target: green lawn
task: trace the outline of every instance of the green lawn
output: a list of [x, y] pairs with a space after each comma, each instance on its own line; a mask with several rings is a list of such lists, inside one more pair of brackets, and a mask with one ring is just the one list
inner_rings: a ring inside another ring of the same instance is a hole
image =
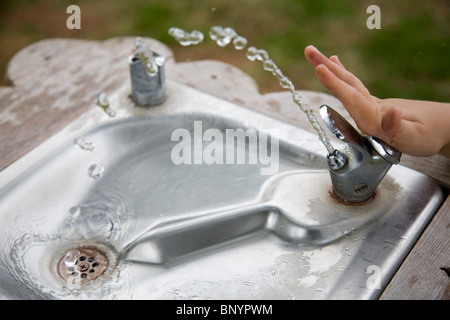
[[[4, 73], [7, 61], [21, 48], [40, 39], [55, 37], [65, 37], [101, 40], [117, 36], [145, 36], [157, 39], [172, 47], [178, 61], [205, 59], [214, 59], [231, 63], [252, 75], [258, 82], [262, 92], [281, 90], [274, 78], [262, 69], [260, 64], [248, 61], [243, 52], [216, 46], [207, 35], [212, 25], [229, 26], [248, 39], [250, 45], [265, 49], [298, 89], [326, 91], [315, 78], [313, 70], [303, 57], [303, 48], [312, 43], [327, 55], [337, 54], [348, 69], [360, 77], [372, 93], [380, 98], [397, 97], [443, 101], [450, 101], [450, 0], [372, 0], [218, 0], [214, 1], [194, 0], [163, 0], [144, 1], [132, 0], [64, 1], [1, 0], [0, 10], [0, 72]], [[197, 29], [206, 34], [204, 42], [198, 46], [182, 47], [166, 33], [172, 25], [187, 30]], [[66, 25], [66, 7], [76, 3], [81, 9], [81, 30], [67, 30]], [[367, 15], [366, 10], [370, 4], [378, 4], [381, 10], [381, 30], [369, 30], [366, 26]]]

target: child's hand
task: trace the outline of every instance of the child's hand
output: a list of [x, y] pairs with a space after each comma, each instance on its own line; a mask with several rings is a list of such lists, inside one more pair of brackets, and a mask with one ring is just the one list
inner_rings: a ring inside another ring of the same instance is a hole
[[381, 139], [400, 151], [415, 156], [431, 156], [438, 153], [450, 158], [450, 104], [426, 101], [395, 99], [379, 99], [371, 95], [361, 81], [344, 67], [335, 55], [328, 59], [313, 46], [307, 46], [305, 50], [305, 57], [315, 68], [317, 78], [345, 107], [360, 129], [367, 134]]

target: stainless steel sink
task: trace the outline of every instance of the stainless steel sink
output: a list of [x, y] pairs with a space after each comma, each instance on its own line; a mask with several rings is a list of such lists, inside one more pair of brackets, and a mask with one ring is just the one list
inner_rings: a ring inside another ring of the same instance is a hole
[[[12, 298], [179, 299], [371, 299], [378, 297], [442, 202], [441, 188], [428, 177], [401, 166], [392, 169], [378, 188], [374, 200], [364, 205], [345, 205], [329, 195], [331, 184], [327, 168], [325, 150], [314, 135], [231, 103], [173, 82], [167, 81], [167, 101], [161, 106], [148, 109], [136, 107], [128, 96], [130, 89], [127, 85], [109, 99], [118, 116], [110, 118], [98, 108], [93, 108], [62, 131], [0, 173], [0, 298]], [[251, 136], [243, 144], [227, 139], [227, 130], [245, 132]], [[96, 145], [92, 151], [81, 149], [73, 143], [78, 138]], [[81, 269], [82, 262], [93, 272], [81, 278], [73, 272]], [[192, 137], [181, 153], [181, 134]], [[211, 128], [217, 148], [212, 152], [213, 139], [208, 140], [204, 135]], [[97, 164], [98, 177], [89, 177], [88, 170]], [[215, 156], [224, 150], [221, 160]], [[178, 162], [189, 159], [191, 164]]]

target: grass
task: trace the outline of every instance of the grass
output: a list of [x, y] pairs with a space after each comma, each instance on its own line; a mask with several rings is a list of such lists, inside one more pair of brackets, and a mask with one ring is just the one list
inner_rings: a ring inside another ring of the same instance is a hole
[[[380, 98], [397, 97], [443, 101], [450, 101], [449, 81], [450, 77], [450, 0], [423, 1], [419, 0], [381, 0], [365, 1], [343, 0], [195, 0], [157, 0], [147, 1], [129, 0], [125, 1], [109, 0], [90, 1], [86, 0], [39, 1], [27, 0], [16, 1], [3, 0], [0, 6], [0, 72], [4, 74], [7, 62], [18, 50], [36, 41], [47, 38], [60, 37], [101, 40], [117, 36], [143, 36], [155, 38], [171, 47], [178, 61], [206, 59], [214, 59], [224, 61], [241, 68], [256, 79], [262, 92], [277, 91], [281, 90], [274, 78], [262, 69], [259, 63], [253, 63], [246, 60], [243, 53], [227, 48], [219, 48], [207, 36], [203, 44], [193, 47], [182, 47], [168, 35], [167, 31], [172, 25], [188, 30], [198, 29], [207, 35], [210, 27], [214, 25], [229, 26], [248, 39], [250, 45], [266, 49], [274, 60], [299, 89], [327, 92], [315, 78], [313, 69], [304, 59], [303, 50], [306, 45], [313, 44], [327, 55], [337, 54], [342, 62], [363, 81], [372, 93]], [[81, 9], [81, 30], [68, 30], [65, 23], [68, 15], [65, 11], [70, 4], [77, 4]], [[381, 30], [367, 30], [366, 21], [369, 16], [365, 11], [370, 4], [378, 4], [381, 10]]]

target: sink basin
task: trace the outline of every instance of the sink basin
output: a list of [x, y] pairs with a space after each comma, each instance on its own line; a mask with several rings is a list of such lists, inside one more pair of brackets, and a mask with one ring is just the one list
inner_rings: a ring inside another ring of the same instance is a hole
[[[401, 166], [394, 166], [380, 185], [373, 200], [365, 205], [345, 205], [330, 196], [331, 183], [326, 164], [326, 151], [315, 136], [300, 129], [174, 82], [167, 81], [168, 99], [162, 106], [146, 109], [134, 106], [128, 95], [130, 89], [126, 86], [109, 99], [118, 116], [110, 118], [98, 108], [93, 108], [66, 128], [0, 173], [0, 229], [1, 233], [0, 276], [0, 298], [94, 299], [373, 299], [379, 296], [442, 202], [441, 188], [430, 178]], [[84, 148], [74, 142], [86, 141], [91, 148]], [[86, 273], [77, 274], [85, 265]]]

